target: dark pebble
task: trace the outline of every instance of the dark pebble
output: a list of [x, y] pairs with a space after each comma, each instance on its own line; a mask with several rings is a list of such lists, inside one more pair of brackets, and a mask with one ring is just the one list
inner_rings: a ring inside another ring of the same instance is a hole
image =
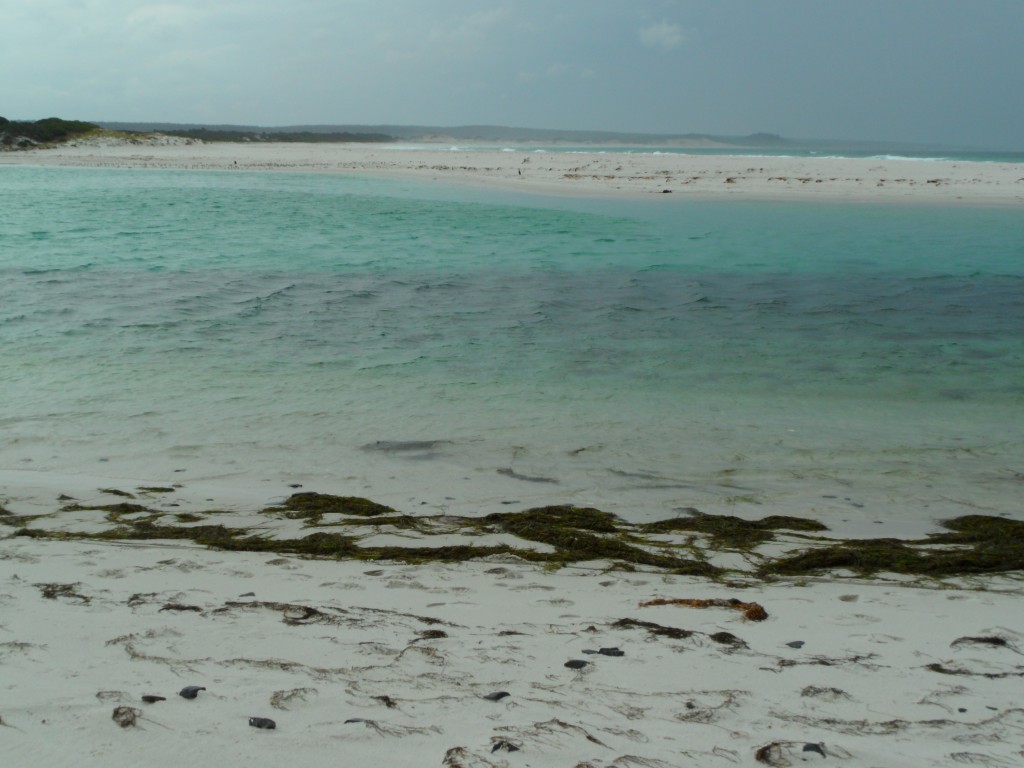
[[792, 641], [785, 644], [790, 648], [799, 649], [805, 645], [805, 641], [796, 641]]
[[962, 713], [966, 713], [968, 709], [960, 707], [962, 708], [958, 708], [958, 712]]
[[482, 698], [492, 701], [499, 701], [511, 695], [505, 691], [498, 691], [483, 696]]
[[262, 729], [276, 729], [276, 724], [274, 720], [262, 717], [250, 717], [248, 722], [251, 727]]
[[823, 748], [823, 745], [812, 743], [806, 743], [801, 751], [806, 752], [814, 752], [819, 754], [823, 757], [827, 757], [826, 753]]
[[501, 740], [496, 742], [492, 748], [492, 753], [501, 750], [511, 752], [520, 751], [520, 748], [510, 742], [503, 740]]
[[624, 656], [624, 652], [618, 648], [614, 648], [602, 648], [598, 650], [589, 649], [581, 651], [586, 654], [596, 654], [613, 657], [619, 657]]
[[588, 666], [589, 662], [582, 660], [570, 660], [563, 665], [566, 667], [572, 669], [581, 669]]
[[143, 702], [150, 703], [154, 703], [167, 700], [164, 696], [154, 695], [144, 695], [141, 697]]
[[180, 696], [187, 699], [195, 699], [200, 691], [206, 691], [205, 687], [193, 686], [188, 686], [179, 691]]

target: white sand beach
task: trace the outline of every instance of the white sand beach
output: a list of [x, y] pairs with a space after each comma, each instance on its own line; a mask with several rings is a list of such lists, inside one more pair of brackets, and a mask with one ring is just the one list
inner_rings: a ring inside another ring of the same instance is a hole
[[[736, 588], [689, 577], [605, 570], [597, 563], [550, 572], [512, 558], [453, 565], [374, 564], [210, 550], [171, 543], [123, 544], [6, 539], [0, 549], [0, 666], [0, 732], [6, 764], [14, 766], [245, 765], [515, 766], [672, 767], [691, 765], [1010, 766], [1024, 758], [1024, 712], [1019, 699], [1024, 641], [1018, 585], [993, 578], [983, 590], [914, 588], [887, 582], [828, 580]], [[758, 623], [724, 607], [640, 606], [656, 599], [739, 599], [760, 604], [769, 616]], [[255, 728], [249, 718], [269, 718], [276, 729]], [[203, 688], [193, 700], [178, 694], [189, 685]]]
[[[762, 579], [742, 570], [750, 552], [708, 550], [710, 562], [734, 565], [741, 574], [712, 579], [610, 558], [571, 562], [561, 568], [504, 551], [464, 562], [409, 562], [209, 548], [184, 539], [75, 539], [129, 525], [224, 525], [278, 538], [333, 535], [350, 521], [340, 514], [314, 526], [287, 510], [266, 514], [284, 487], [132, 489], [131, 505], [109, 488], [120, 480], [76, 475], [71, 467], [65, 475], [0, 472], [0, 748], [5, 766], [323, 766], [447, 766], [451, 768], [669, 768], [746, 765], [923, 766], [1024, 765], [1024, 615], [1020, 574], [928, 579], [882, 573], [862, 578], [848, 571]], [[0, 155], [0, 164], [120, 168], [285, 171], [392, 175], [552, 194], [629, 196], [676, 200], [698, 197], [1024, 206], [1024, 173], [1020, 166], [938, 161], [767, 158], [398, 148], [372, 145], [170, 143], [73, 146]], [[362, 546], [506, 546], [515, 538], [497, 528], [465, 536], [454, 516], [438, 515], [429, 534], [398, 524], [359, 530]], [[767, 542], [763, 550], [776, 555], [821, 542], [789, 531]], [[767, 616], [745, 612], [729, 601], [759, 605]], [[518, 541], [537, 553], [551, 551], [545, 543]]]
[[[317, 518], [257, 504], [220, 511], [201, 511], [210, 487], [147, 489], [89, 489], [90, 477], [50, 477], [68, 492], [47, 508], [31, 499], [5, 501], [0, 552], [0, 739], [8, 765], [27, 766], [246, 764], [445, 766], [608, 768], [751, 765], [1010, 766], [1024, 758], [1024, 712], [1018, 694], [1024, 672], [1020, 574], [932, 579], [881, 573], [865, 578], [846, 570], [764, 580], [742, 574], [754, 551], [778, 556], [813, 545], [813, 539], [781, 531], [753, 551], [704, 549], [712, 562], [734, 569], [722, 579], [673, 573], [668, 569], [604, 558], [549, 565], [516, 554], [553, 552], [551, 545], [519, 539], [520, 548], [456, 563], [367, 557], [372, 547], [506, 546], [518, 540], [495, 525], [460, 534], [452, 516], [365, 518], [333, 513]], [[172, 537], [186, 529], [217, 530], [215, 523], [278, 541], [265, 551], [224, 551]], [[352, 557], [314, 557], [287, 551], [288, 541], [329, 541], [337, 530], [357, 537], [361, 549]], [[124, 525], [148, 540], [73, 538], [122, 531]], [[166, 540], [147, 526], [170, 524]]]
[[592, 152], [541, 152], [528, 150], [436, 147], [405, 148], [390, 144], [203, 143], [164, 139], [135, 142], [84, 141], [47, 149], [0, 153], [0, 163], [75, 167], [316, 172], [390, 175], [494, 186], [548, 194], [685, 197], [892, 203], [901, 202], [1024, 207], [1024, 172], [1019, 165], [938, 160], [763, 157], [642, 153], [605, 153], [596, 145]]

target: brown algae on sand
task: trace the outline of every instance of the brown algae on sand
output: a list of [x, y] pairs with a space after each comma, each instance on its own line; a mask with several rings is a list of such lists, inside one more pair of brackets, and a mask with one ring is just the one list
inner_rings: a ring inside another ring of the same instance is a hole
[[[1024, 571], [1024, 522], [994, 516], [970, 515], [942, 521], [943, 531], [918, 540], [878, 539], [846, 540], [827, 537], [824, 524], [807, 518], [774, 515], [757, 520], [707, 514], [688, 508], [685, 515], [646, 524], [631, 524], [600, 508], [554, 505], [474, 517], [443, 515], [411, 516], [365, 498], [303, 492], [259, 511], [265, 516], [302, 521], [304, 529], [316, 529], [302, 537], [278, 538], [246, 528], [212, 524], [191, 524], [223, 512], [171, 513], [133, 502], [102, 505], [70, 504], [51, 514], [23, 516], [1, 513], [5, 524], [18, 528], [14, 535], [34, 538], [115, 540], [183, 540], [216, 549], [302, 555], [311, 557], [412, 563], [459, 562], [502, 555], [555, 568], [582, 562], [610, 563], [610, 567], [631, 570], [642, 568], [715, 579], [768, 580], [837, 572], [863, 578], [885, 573], [935, 578]], [[93, 531], [70, 531], [37, 526], [38, 521], [58, 520], [62, 512], [102, 512]], [[416, 532], [413, 545], [363, 545], [360, 541], [384, 528]], [[719, 567], [709, 559], [719, 552], [740, 552], [747, 566]], [[510, 535], [524, 543], [472, 544], [473, 539], [498, 534]], [[431, 536], [464, 536], [468, 542], [430, 547]], [[787, 549], [780, 554], [765, 553], [761, 545], [786, 543]]]

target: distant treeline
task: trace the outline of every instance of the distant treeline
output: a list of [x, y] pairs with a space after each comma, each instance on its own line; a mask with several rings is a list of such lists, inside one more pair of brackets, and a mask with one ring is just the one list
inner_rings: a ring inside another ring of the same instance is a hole
[[260, 131], [221, 129], [190, 128], [188, 129], [167, 129], [160, 132], [167, 135], [194, 139], [210, 142], [350, 142], [377, 143], [396, 141], [393, 137], [384, 134], [372, 133], [330, 132], [318, 132], [300, 131], [296, 132], [278, 131]]
[[76, 136], [100, 130], [99, 126], [91, 123], [78, 121], [69, 121], [54, 117], [42, 119], [34, 122], [22, 121], [12, 121], [0, 116], [0, 145], [6, 148], [19, 148], [42, 144], [65, 141]]

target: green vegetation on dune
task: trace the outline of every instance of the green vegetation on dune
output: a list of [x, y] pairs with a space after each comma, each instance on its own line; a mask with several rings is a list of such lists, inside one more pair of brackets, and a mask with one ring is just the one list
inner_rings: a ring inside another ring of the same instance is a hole
[[27, 148], [41, 144], [50, 144], [60, 142], [101, 130], [98, 125], [80, 121], [69, 121], [54, 117], [47, 118], [33, 122], [13, 121], [0, 117], [0, 148], [7, 149]]
[[262, 142], [311, 143], [381, 143], [396, 141], [393, 137], [384, 134], [374, 133], [294, 131], [199, 128], [181, 128], [160, 131], [166, 135], [192, 139], [208, 142]]

